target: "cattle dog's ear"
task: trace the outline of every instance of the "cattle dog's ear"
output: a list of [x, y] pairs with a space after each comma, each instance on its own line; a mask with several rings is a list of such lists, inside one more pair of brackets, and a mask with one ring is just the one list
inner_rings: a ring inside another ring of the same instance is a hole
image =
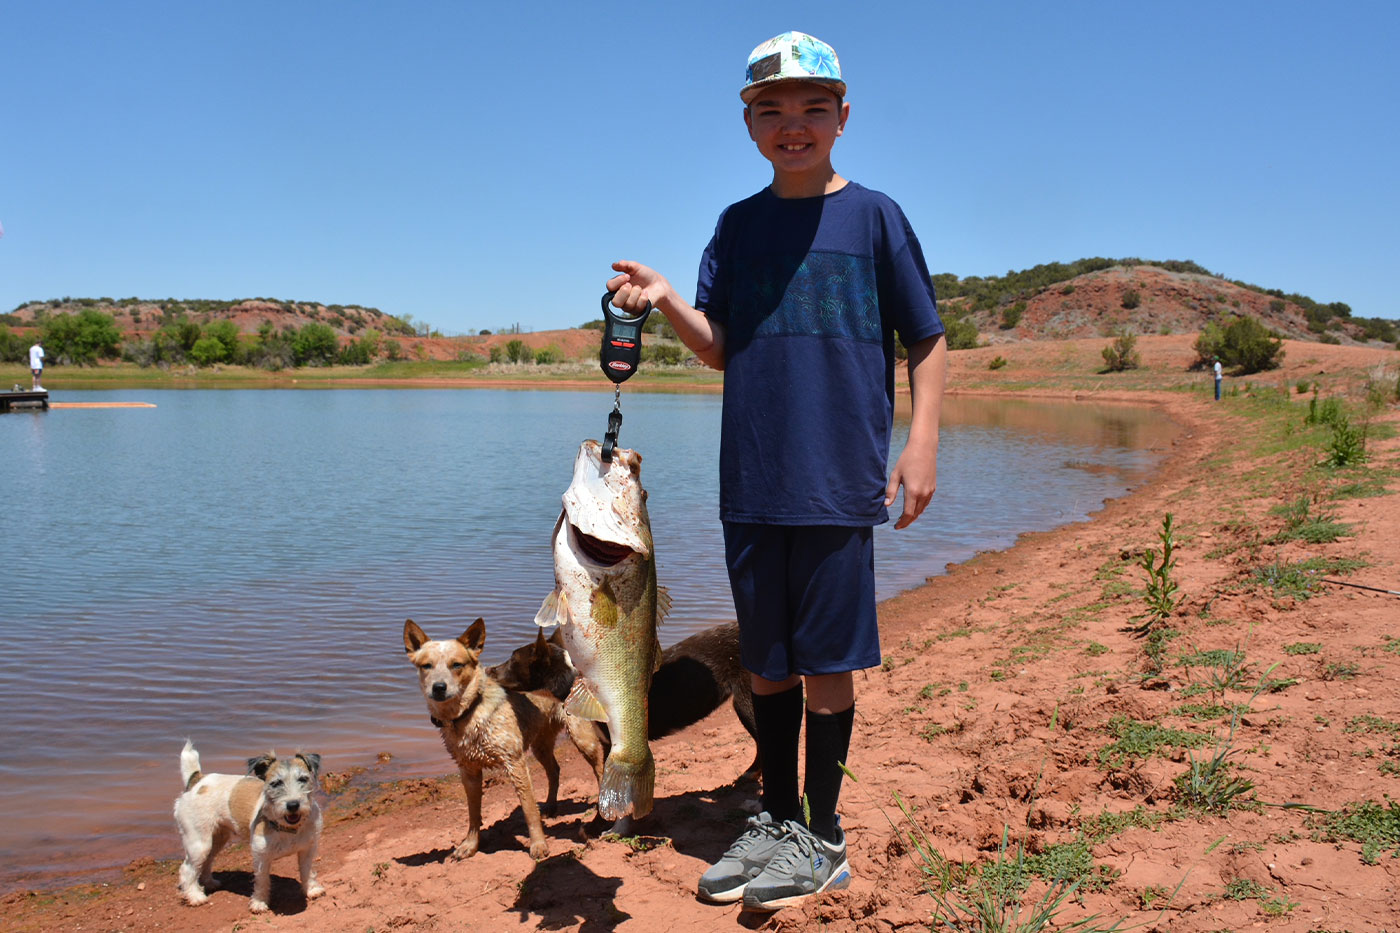
[[461, 643], [470, 651], [479, 654], [484, 646], [486, 626], [483, 618], [478, 617], [465, 633], [457, 639]]
[[415, 652], [430, 640], [419, 626], [410, 619], [405, 622], [403, 634], [406, 653], [411, 654]]
[[264, 780], [269, 770], [276, 762], [276, 753], [270, 750], [268, 753], [257, 757], [247, 759], [248, 774]]

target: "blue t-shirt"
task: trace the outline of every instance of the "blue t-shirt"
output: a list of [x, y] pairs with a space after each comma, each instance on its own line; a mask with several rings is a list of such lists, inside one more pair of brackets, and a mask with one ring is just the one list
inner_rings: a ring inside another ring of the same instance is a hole
[[899, 206], [884, 195], [849, 181], [841, 190], [820, 197], [782, 200], [767, 189], [724, 210], [700, 264], [696, 307], [725, 329], [725, 372], [720, 461], [720, 516], [723, 521], [767, 524], [869, 526], [889, 519], [884, 504], [894, 400], [894, 332], [908, 346], [943, 332], [930, 276], [918, 242]]

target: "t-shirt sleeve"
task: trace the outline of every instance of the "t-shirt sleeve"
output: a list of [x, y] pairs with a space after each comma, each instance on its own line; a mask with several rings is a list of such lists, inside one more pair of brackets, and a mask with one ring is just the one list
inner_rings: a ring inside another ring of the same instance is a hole
[[886, 244], [887, 251], [880, 289], [881, 306], [890, 310], [890, 319], [902, 342], [908, 346], [945, 332], [936, 308], [936, 298], [930, 274], [918, 240], [902, 211], [895, 207]]
[[722, 326], [727, 326], [729, 314], [728, 299], [728, 290], [724, 281], [725, 270], [719, 259], [719, 244], [723, 219], [723, 214], [702, 256], [698, 273], [695, 307], [712, 320]]

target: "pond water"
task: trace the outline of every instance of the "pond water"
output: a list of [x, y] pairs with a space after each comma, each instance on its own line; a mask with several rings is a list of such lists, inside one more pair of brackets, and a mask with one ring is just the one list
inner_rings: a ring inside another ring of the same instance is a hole
[[[402, 652], [402, 622], [411, 616], [433, 637], [454, 637], [478, 614], [488, 620], [487, 663], [534, 637], [533, 615], [553, 584], [549, 540], [579, 441], [601, 436], [612, 401], [611, 388], [595, 392], [401, 389], [63, 392], [54, 401], [147, 401], [156, 409], [58, 410], [0, 415], [0, 458], [5, 478], [9, 558], [0, 572], [0, 709], [6, 751], [0, 763], [0, 892], [88, 877], [140, 854], [174, 858], [180, 852], [169, 809], [179, 787], [178, 751], [191, 736], [208, 771], [241, 771], [245, 757], [267, 749], [318, 751], [328, 771], [373, 764], [381, 752], [393, 756], [392, 776], [451, 772]], [[1123, 406], [950, 398], [945, 408], [937, 494], [926, 515], [906, 530], [876, 529], [878, 595], [889, 597], [983, 550], [1008, 547], [1019, 534], [1079, 520], [1150, 476], [1175, 430], [1153, 411]], [[675, 606], [661, 633], [664, 645], [732, 617], [717, 509], [718, 395], [624, 393], [621, 444], [641, 450], [661, 583], [670, 589]], [[907, 413], [897, 416], [895, 454], [907, 433]]]

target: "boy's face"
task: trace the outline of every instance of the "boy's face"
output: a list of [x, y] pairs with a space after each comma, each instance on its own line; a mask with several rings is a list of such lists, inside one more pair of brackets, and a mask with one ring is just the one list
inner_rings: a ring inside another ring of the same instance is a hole
[[744, 117], [749, 134], [765, 158], [773, 164], [776, 174], [801, 175], [818, 171], [830, 171], [830, 154], [837, 137], [842, 135], [849, 112], [849, 103], [839, 101], [833, 92], [817, 84], [796, 81], [776, 85], [761, 92], [746, 108]]

